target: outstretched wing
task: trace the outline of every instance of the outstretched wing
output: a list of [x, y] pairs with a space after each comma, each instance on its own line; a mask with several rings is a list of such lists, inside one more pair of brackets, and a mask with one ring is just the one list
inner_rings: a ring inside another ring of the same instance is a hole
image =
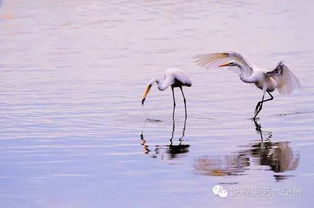
[[271, 77], [275, 79], [277, 81], [278, 85], [278, 90], [280, 94], [289, 94], [295, 90], [296, 89], [301, 88], [301, 86], [299, 81], [297, 78], [289, 69], [284, 63], [280, 62], [274, 70], [266, 73], [266, 75]]
[[236, 52], [226, 52], [222, 53], [212, 53], [200, 55], [195, 56], [195, 61], [199, 66], [207, 68], [213, 68], [217, 67], [221, 64], [227, 63], [228, 62], [235, 61], [242, 65], [245, 74], [248, 75], [252, 74], [254, 65], [251, 63], [245, 58], [240, 54]]

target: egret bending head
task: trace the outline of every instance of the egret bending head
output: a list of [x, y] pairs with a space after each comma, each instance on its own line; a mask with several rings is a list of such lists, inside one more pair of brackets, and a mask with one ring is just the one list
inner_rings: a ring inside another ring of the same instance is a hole
[[144, 105], [144, 103], [149, 92], [151, 88], [154, 84], [155, 83], [157, 83], [158, 86], [157, 86], [159, 90], [163, 91], [167, 86], [166, 87], [162, 86], [161, 85], [161, 80], [158, 78], [154, 78], [150, 80], [144, 92], [144, 94], [142, 100], [142, 105]]
[[185, 109], [185, 117], [187, 117], [186, 102], [186, 101], [182, 88], [184, 86], [188, 87], [192, 86], [192, 83], [188, 75], [187, 75], [182, 71], [183, 70], [170, 68], [171, 69], [166, 70], [165, 74], [163, 79], [155, 78], [151, 80], [150, 81], [147, 86], [144, 92], [144, 94], [142, 100], [142, 107], [151, 88], [155, 83], [157, 84], [157, 88], [159, 91], [163, 91], [167, 89], [169, 87], [171, 87], [173, 100], [174, 107], [173, 108], [173, 118], [174, 120], [174, 115], [176, 103], [175, 101], [174, 88], [180, 88], [183, 98]]

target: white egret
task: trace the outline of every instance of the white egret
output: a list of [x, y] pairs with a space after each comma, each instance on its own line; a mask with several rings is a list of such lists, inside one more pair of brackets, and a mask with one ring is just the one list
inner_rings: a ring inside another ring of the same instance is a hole
[[158, 78], [151, 79], [149, 83], [144, 92], [144, 95], [142, 101], [142, 105], [144, 105], [144, 103], [149, 92], [151, 88], [154, 83], [157, 83], [157, 86], [160, 91], [164, 91], [166, 89], [170, 86], [171, 86], [173, 99], [174, 108], [173, 109], [173, 116], [174, 118], [174, 114], [176, 105], [174, 92], [174, 88], [179, 87], [181, 91], [183, 97], [185, 109], [185, 117], [187, 117], [186, 100], [185, 96], [182, 89], [183, 86], [191, 87], [192, 83], [188, 75], [183, 72], [182, 70], [178, 69], [171, 69], [173, 68], [166, 70], [165, 75], [163, 80]]
[[[196, 56], [196, 63], [200, 66], [208, 68], [216, 67], [220, 67], [233, 66], [239, 68], [239, 75], [241, 80], [246, 83], [252, 83], [256, 85], [259, 89], [263, 90], [263, 95], [261, 101], [257, 103], [255, 110], [255, 114], [253, 118], [254, 120], [258, 114], [262, 109], [263, 103], [268, 101], [273, 100], [272, 92], [277, 88], [280, 94], [289, 94], [295, 89], [300, 87], [300, 84], [298, 80], [295, 76], [283, 62], [279, 62], [279, 63], [274, 70], [269, 70], [257, 67], [251, 63], [245, 58], [237, 52], [226, 52], [224, 53], [212, 53]], [[264, 100], [265, 95], [266, 91], [269, 94], [270, 98]]]

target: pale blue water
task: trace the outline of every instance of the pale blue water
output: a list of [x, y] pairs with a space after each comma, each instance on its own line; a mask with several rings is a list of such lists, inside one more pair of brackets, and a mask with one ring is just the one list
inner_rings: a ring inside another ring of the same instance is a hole
[[[286, 1], [172, 1], [168, 0], [152, 1], [61, 1], [35, 0], [31, 1], [14, 0], [0, 2], [0, 126], [0, 208], [41, 207], [174, 207], [309, 207], [312, 202], [313, 173], [314, 125], [313, 43], [314, 31], [312, 26], [314, 4], [311, 0], [294, 2]], [[285, 61], [301, 82], [303, 90], [290, 96], [282, 96], [274, 92], [274, 100], [265, 104], [257, 124], [251, 120], [256, 103], [262, 96], [261, 91], [240, 81], [237, 74], [224, 70], [203, 70], [193, 63], [193, 56], [199, 53], [236, 50], [243, 53], [257, 65], [272, 68], [281, 60]], [[145, 113], [150, 120], [146, 120], [140, 101], [147, 82], [154, 77], [163, 76], [163, 71], [172, 66], [180, 67], [190, 75], [194, 86], [184, 89], [188, 104], [188, 117], [185, 124], [183, 104], [180, 91], [176, 89], [177, 105], [174, 127], [171, 117], [172, 109], [171, 89], [161, 92], [154, 88], [147, 98]], [[254, 189], [259, 187], [265, 188], [261, 196], [236, 196], [236, 190]], [[226, 199], [213, 195], [212, 186], [220, 184], [230, 193]], [[303, 191], [293, 196], [286, 192], [292, 188]], [[268, 195], [275, 192], [279, 195]]]

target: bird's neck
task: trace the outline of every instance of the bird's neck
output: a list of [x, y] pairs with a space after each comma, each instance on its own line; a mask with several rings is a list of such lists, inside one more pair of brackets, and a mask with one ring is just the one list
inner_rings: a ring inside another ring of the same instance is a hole
[[243, 82], [248, 83], [254, 83], [255, 81], [251, 79], [249, 78], [251, 77], [246, 76], [244, 72], [241, 72], [240, 74], [240, 78]]
[[162, 91], [166, 89], [165, 85], [164, 87], [163, 84], [164, 80], [159, 78], [155, 78], [153, 79], [149, 82], [153, 85], [155, 82], [157, 85], [158, 90]]
[[239, 64], [235, 64], [237, 65], [237, 68], [238, 66], [240, 70], [240, 74], [239, 75], [241, 80], [246, 83], [255, 83], [255, 80], [251, 78], [251, 76], [245, 72], [247, 71], [245, 70], [244, 70], [243, 66]]

